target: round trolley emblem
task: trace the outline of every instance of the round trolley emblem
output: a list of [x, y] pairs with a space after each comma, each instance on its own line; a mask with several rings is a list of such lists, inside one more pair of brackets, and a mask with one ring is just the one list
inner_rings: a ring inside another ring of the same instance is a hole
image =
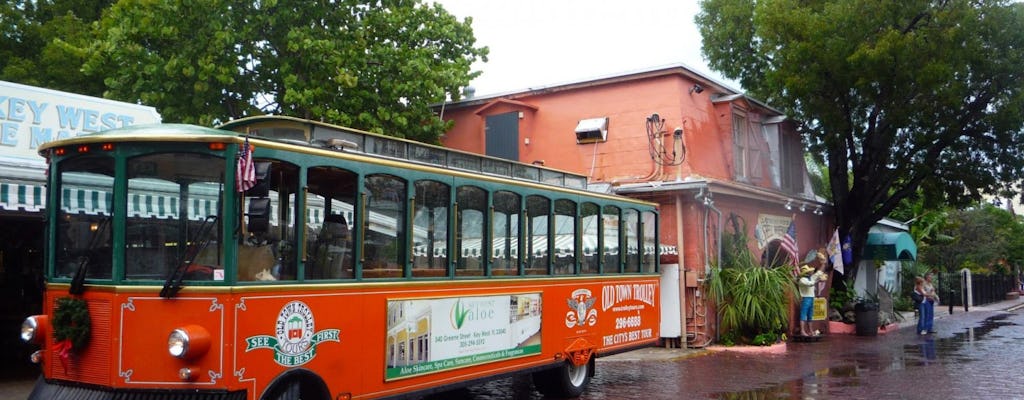
[[340, 342], [340, 329], [327, 329], [316, 332], [313, 312], [306, 304], [300, 301], [292, 301], [283, 306], [276, 319], [274, 331], [274, 336], [264, 335], [259, 335], [246, 338], [246, 352], [258, 349], [271, 349], [274, 353], [274, 361], [283, 366], [290, 367], [302, 365], [315, 358], [317, 346], [321, 343], [327, 341]]
[[598, 314], [597, 310], [593, 307], [597, 298], [593, 296], [591, 291], [587, 289], [576, 289], [567, 300], [569, 310], [566, 315], [565, 320], [566, 327], [571, 328], [588, 326], [594, 326], [597, 322]]

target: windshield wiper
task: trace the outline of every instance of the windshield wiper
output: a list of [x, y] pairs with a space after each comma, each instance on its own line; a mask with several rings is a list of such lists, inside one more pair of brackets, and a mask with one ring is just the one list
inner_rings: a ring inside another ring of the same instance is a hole
[[200, 252], [207, 247], [212, 239], [211, 235], [218, 219], [217, 215], [211, 215], [206, 217], [202, 225], [199, 227], [195, 236], [197, 240], [190, 245], [176, 264], [177, 266], [168, 277], [160, 293], [160, 297], [169, 298], [174, 297], [183, 286], [182, 284], [186, 272]]
[[91, 237], [84, 255], [79, 256], [79, 264], [72, 279], [69, 290], [69, 294], [78, 295], [84, 294], [84, 284], [91, 259], [90, 255], [100, 243], [103, 234], [109, 225], [111, 217], [108, 216], [100, 220], [94, 234]]

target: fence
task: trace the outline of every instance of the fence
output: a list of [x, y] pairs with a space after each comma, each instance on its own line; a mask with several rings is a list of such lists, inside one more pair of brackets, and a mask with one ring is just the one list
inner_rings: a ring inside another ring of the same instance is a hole
[[[971, 274], [967, 269], [959, 272], [945, 273], [938, 274], [937, 291], [938, 289], [942, 305], [964, 306], [964, 300], [970, 297], [968, 305], [983, 305], [1006, 300], [1007, 293], [1018, 289], [1015, 276], [998, 274], [991, 275]], [[966, 288], [964, 282], [969, 282]]]

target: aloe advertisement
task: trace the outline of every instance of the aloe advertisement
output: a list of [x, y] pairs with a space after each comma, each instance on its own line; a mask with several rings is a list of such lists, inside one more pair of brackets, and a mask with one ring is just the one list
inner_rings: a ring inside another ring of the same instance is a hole
[[396, 379], [540, 353], [541, 297], [539, 293], [508, 295], [398, 300], [388, 300], [388, 328], [386, 346], [386, 379]]

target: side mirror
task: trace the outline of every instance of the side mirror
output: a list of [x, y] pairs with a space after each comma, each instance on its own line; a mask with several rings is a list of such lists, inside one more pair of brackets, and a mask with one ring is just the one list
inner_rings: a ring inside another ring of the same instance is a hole
[[247, 230], [252, 233], [264, 233], [269, 230], [271, 209], [271, 203], [270, 198], [250, 198], [249, 201], [248, 211], [246, 214], [248, 217]]

